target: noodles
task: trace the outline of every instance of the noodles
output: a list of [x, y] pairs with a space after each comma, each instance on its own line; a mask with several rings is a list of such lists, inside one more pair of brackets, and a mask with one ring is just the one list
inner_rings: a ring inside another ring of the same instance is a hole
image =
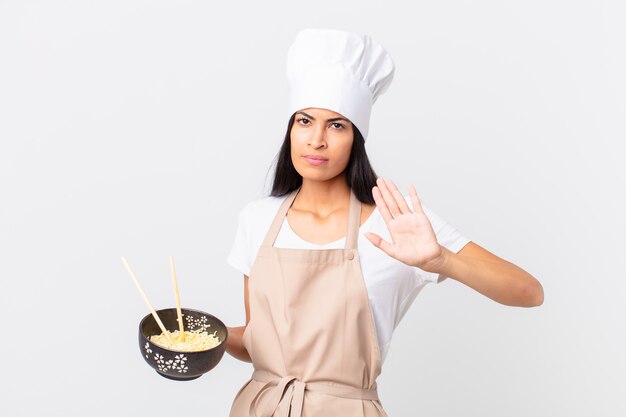
[[178, 329], [173, 332], [167, 331], [174, 342], [172, 345], [165, 334], [155, 335], [149, 337], [150, 341], [158, 345], [167, 349], [181, 351], [201, 351], [210, 349], [222, 343], [216, 335], [217, 331], [210, 334], [205, 331], [197, 330], [180, 332]]

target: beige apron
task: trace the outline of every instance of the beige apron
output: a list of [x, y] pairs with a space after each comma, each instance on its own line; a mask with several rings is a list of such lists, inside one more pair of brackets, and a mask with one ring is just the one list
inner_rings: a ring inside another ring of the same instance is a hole
[[238, 392], [231, 407], [230, 417], [265, 417], [276, 416], [305, 417], [328, 417], [387, 416], [378, 398], [376, 380], [381, 371], [381, 359], [367, 293], [361, 270], [357, 246], [361, 212], [361, 203], [351, 190], [346, 244], [344, 249], [298, 249], [273, 247], [281, 225], [300, 188], [291, 192], [281, 205], [258, 252], [250, 273], [248, 286], [249, 294], [250, 320], [243, 335], [243, 343], [250, 355], [255, 369], [251, 377]]

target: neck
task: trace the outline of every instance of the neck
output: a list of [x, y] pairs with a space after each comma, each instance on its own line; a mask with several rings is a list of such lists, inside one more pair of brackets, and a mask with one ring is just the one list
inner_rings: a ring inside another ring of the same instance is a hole
[[339, 175], [335, 178], [327, 181], [316, 181], [303, 178], [302, 188], [298, 193], [292, 207], [298, 210], [313, 212], [321, 216], [325, 216], [339, 209], [345, 208], [349, 206], [350, 190], [344, 175]]

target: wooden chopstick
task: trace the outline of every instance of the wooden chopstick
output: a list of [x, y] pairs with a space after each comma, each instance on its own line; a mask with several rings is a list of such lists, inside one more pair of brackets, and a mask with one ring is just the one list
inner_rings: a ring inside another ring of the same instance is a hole
[[179, 330], [181, 334], [181, 337], [184, 337], [184, 328], [181, 309], [180, 300], [177, 281], [176, 275], [173, 258], [171, 255], [169, 258], [171, 274], [172, 278], [173, 286], [176, 302], [177, 314], [177, 318], [179, 325]]
[[175, 344], [169, 333], [163, 324], [161, 320], [149, 301], [146, 295], [138, 281], [129, 265], [124, 256], [121, 257], [124, 264], [135, 284], [140, 293], [141, 294], [153, 317], [159, 326], [161, 330], [166, 336], [172, 345]]

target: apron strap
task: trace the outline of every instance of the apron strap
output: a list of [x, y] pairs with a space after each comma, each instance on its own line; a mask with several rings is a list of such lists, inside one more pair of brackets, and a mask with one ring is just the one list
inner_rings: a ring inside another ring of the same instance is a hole
[[[358, 239], [358, 231], [360, 226], [361, 208], [361, 203], [350, 188], [350, 198], [348, 218], [348, 227], [346, 236], [345, 249], [352, 250], [357, 247]], [[288, 211], [296, 197], [297, 193], [301, 190], [301, 186], [293, 191], [283, 200], [263, 241], [262, 246], [271, 247], [273, 246]]]
[[282, 203], [278, 210], [268, 231], [264, 239], [262, 246], [272, 247], [280, 230], [282, 224], [285, 218], [287, 212], [294, 200], [301, 187], [299, 187], [291, 192], [285, 199]]
[[349, 206], [348, 227], [346, 238], [346, 244], [345, 249], [351, 250], [357, 248], [358, 233], [360, 225], [361, 209], [361, 203], [351, 189], [350, 192], [350, 202]]

